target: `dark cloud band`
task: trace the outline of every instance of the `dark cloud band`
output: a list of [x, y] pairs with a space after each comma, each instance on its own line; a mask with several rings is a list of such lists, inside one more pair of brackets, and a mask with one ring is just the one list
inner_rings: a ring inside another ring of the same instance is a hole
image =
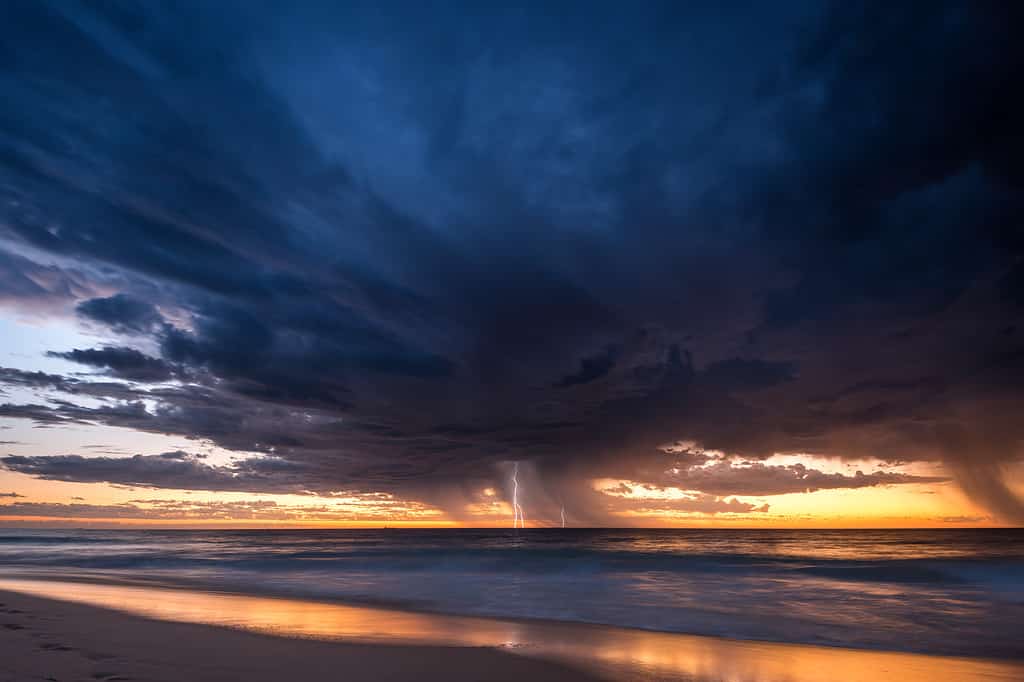
[[[685, 438], [752, 463], [687, 468], [683, 484], [712, 497], [922, 482], [893, 472], [843, 476], [757, 464], [774, 453], [944, 463], [971, 498], [1012, 523], [1024, 520], [1024, 507], [1005, 475], [1020, 458], [1019, 387], [1024, 379], [1020, 274], [1024, 257], [1019, 78], [1024, 69], [1018, 4], [950, 1], [887, 7], [866, 3], [758, 5], [730, 15], [676, 2], [625, 10], [613, 3], [543, 11], [443, 5], [419, 22], [414, 7], [364, 11], [355, 6], [264, 7], [247, 3], [177, 6], [15, 2], [0, 32], [0, 91], [13, 105], [0, 114], [0, 305], [74, 316], [110, 338], [96, 347], [44, 349], [109, 376], [107, 381], [3, 369], [3, 383], [39, 396], [0, 404], [0, 414], [49, 426], [97, 423], [208, 439], [228, 449], [268, 454], [227, 472], [196, 460], [15, 459], [6, 465], [43, 478], [229, 487], [239, 480], [262, 489], [383, 490], [459, 509], [479, 485], [501, 483], [506, 461], [528, 461], [551, 499], [573, 495], [579, 509], [595, 503], [581, 482], [607, 476], [659, 485], [673, 458], [658, 447]], [[258, 468], [272, 461], [293, 469], [271, 472]]]

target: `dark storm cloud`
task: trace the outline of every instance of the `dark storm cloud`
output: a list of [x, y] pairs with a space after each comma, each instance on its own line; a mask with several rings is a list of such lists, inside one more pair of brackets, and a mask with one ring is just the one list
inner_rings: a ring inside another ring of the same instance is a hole
[[65, 519], [152, 519], [175, 520], [242, 520], [249, 519], [276, 520], [297, 519], [302, 517], [300, 510], [286, 508], [278, 509], [272, 501], [254, 501], [250, 502], [200, 502], [154, 505], [142, 505], [130, 503], [103, 505], [74, 502], [69, 504], [42, 502], [22, 502], [0, 505], [0, 517], [40, 517]]
[[[76, 519], [145, 519], [174, 521], [245, 520], [278, 521], [340, 520], [393, 517], [396, 511], [395, 501], [386, 499], [372, 498], [364, 500], [357, 514], [353, 510], [322, 505], [287, 505], [268, 500], [214, 501], [147, 499], [132, 500], [126, 503], [107, 505], [75, 503], [68, 504], [33, 502], [22, 502], [0, 505], [0, 518], [25, 516]], [[410, 516], [423, 515], [424, 509], [402, 507], [399, 511]]]
[[237, 461], [231, 465], [218, 467], [205, 464], [200, 457], [179, 451], [154, 455], [137, 455], [126, 458], [100, 457], [84, 457], [77, 455], [31, 457], [10, 455], [0, 458], [0, 464], [8, 470], [27, 474], [47, 480], [108, 483], [158, 488], [279, 492], [305, 492], [296, 476], [301, 470], [300, 466], [274, 458], [251, 458]]
[[566, 376], [556, 383], [556, 387], [567, 387], [575, 385], [588, 383], [607, 375], [614, 367], [618, 354], [618, 349], [614, 346], [609, 346], [604, 352], [596, 356], [581, 358], [579, 370], [572, 374]]
[[152, 304], [134, 298], [125, 294], [118, 294], [105, 298], [96, 298], [83, 301], [77, 305], [76, 310], [83, 317], [105, 324], [115, 331], [122, 333], [143, 333], [150, 330], [162, 321], [162, 317]]
[[48, 356], [61, 358], [85, 365], [107, 369], [111, 375], [119, 378], [143, 382], [157, 382], [169, 380], [175, 373], [174, 368], [163, 360], [148, 356], [135, 349], [123, 347], [105, 347], [98, 349], [76, 349], [66, 352], [49, 352]]
[[703, 372], [704, 379], [713, 385], [734, 389], [768, 387], [794, 380], [794, 368], [790, 363], [782, 362], [769, 362], [737, 358], [730, 358], [710, 365]]
[[662, 480], [665, 484], [688, 490], [697, 490], [720, 496], [733, 495], [761, 496], [818, 491], [826, 489], [846, 489], [915, 483], [934, 483], [949, 480], [942, 477], [917, 476], [891, 472], [877, 471], [867, 474], [858, 470], [852, 475], [840, 473], [826, 473], [801, 464], [785, 465], [770, 465], [760, 462], [753, 462], [739, 465], [728, 461], [720, 461], [706, 467], [673, 468], [664, 473]]
[[0, 383], [11, 386], [18, 386], [34, 388], [51, 388], [64, 391], [73, 391], [73, 386], [77, 383], [75, 379], [39, 371], [28, 371], [4, 367], [0, 367]]
[[[180, 380], [152, 389], [11, 374], [11, 383], [99, 398], [101, 406], [57, 402], [0, 406], [0, 413], [46, 424], [89, 422], [210, 439], [227, 448], [270, 453], [296, 466], [283, 480], [313, 490], [387, 490], [455, 508], [479, 485], [504, 486], [507, 460], [530, 461], [542, 514], [569, 497], [582, 517], [594, 502], [581, 481], [600, 475], [659, 482], [677, 456], [658, 448], [684, 439], [756, 461], [777, 452], [946, 462], [970, 496], [1009, 521], [1024, 518], [1024, 508], [1004, 480], [1005, 467], [1020, 458], [1019, 381], [1023, 376], [1021, 281], [1021, 49], [1012, 29], [1021, 19], [1017, 4], [945, 2], [900, 5], [754, 3], [731, 12], [670, 2], [626, 9], [614, 4], [509, 11], [459, 3], [386, 8], [310, 3], [271, 8], [246, 2], [170, 6], [37, 2], [11, 5], [0, 43], [0, 92], [19, 105], [0, 111], [0, 298], [15, 301], [75, 301], [79, 315], [147, 346], [50, 351], [136, 382]], [[891, 473], [844, 477], [754, 464], [687, 484], [712, 495], [914, 482]], [[212, 485], [225, 480], [200, 462], [145, 461], [127, 477], [158, 482], [169, 462]], [[61, 475], [97, 476], [69, 460]]]
[[74, 419], [63, 416], [51, 407], [46, 405], [28, 404], [16, 405], [8, 403], [0, 404], [0, 417], [27, 419], [32, 420], [37, 428], [60, 424], [85, 423]]

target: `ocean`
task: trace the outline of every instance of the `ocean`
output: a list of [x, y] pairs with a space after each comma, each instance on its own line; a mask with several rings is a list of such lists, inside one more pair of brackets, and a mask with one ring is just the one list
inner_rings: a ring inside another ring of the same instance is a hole
[[1024, 530], [468, 530], [1, 530], [0, 535], [0, 578], [72, 581], [196, 589], [218, 592], [364, 604], [446, 614], [600, 624], [639, 629], [745, 639], [938, 654], [1023, 659], [1024, 650]]

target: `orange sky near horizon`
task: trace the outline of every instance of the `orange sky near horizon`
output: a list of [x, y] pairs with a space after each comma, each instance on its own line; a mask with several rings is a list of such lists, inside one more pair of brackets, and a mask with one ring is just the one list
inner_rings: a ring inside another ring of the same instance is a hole
[[[503, 527], [512, 525], [511, 506], [499, 499], [487, 505], [470, 504], [451, 512], [398, 498], [320, 497], [316, 496], [150, 489], [103, 484], [45, 481], [9, 471], [0, 471], [0, 493], [16, 492], [19, 497], [0, 498], [0, 525], [185, 528], [212, 527], [262, 528]], [[767, 512], [715, 513], [681, 512], [671, 509], [671, 498], [683, 498], [690, 493], [670, 489], [647, 497], [640, 486], [632, 497], [644, 507], [608, 511], [609, 525], [629, 527], [817, 528], [990, 527], [1001, 527], [999, 521], [970, 502], [953, 482], [826, 490], [756, 497], [730, 496], [723, 499], [768, 505]], [[560, 520], [532, 518], [527, 507], [527, 527], [557, 527]], [[587, 525], [576, 523], [569, 508], [567, 526]], [[610, 481], [593, 481], [596, 489], [608, 486]], [[11, 513], [15, 505], [27, 513]]]
[[[284, 527], [511, 527], [511, 480], [507, 490], [482, 489], [471, 492], [472, 498], [442, 507], [385, 493], [335, 494], [330, 496], [168, 489], [100, 483], [45, 480], [0, 467], [0, 526], [153, 527], [279, 528]], [[777, 455], [764, 462], [778, 466], [802, 465], [829, 474], [885, 472], [948, 479], [942, 482], [892, 484], [767, 495], [730, 495], [702, 498], [759, 509], [755, 511], [695, 512], [672, 507], [701, 498], [698, 492], [672, 488], [655, 489], [637, 481], [589, 480], [602, 525], [630, 527], [812, 528], [1001, 527], [1000, 520], [968, 499], [941, 463], [887, 464], [879, 461], [853, 460], [807, 455]], [[3, 444], [0, 455], [30, 455], [85, 452], [87, 457], [149, 455], [181, 449], [202, 452], [207, 462], [223, 466], [252, 453], [231, 452], [207, 442], [98, 425], [78, 425], [38, 428], [25, 420], [1, 419]], [[522, 500], [528, 527], [559, 527], [558, 510], [540, 514], [541, 503], [531, 504], [531, 488], [525, 487]], [[595, 509], [578, 515], [566, 507], [567, 526], [591, 526]], [[1024, 493], [1024, 467], [1024, 463], [1006, 471], [1018, 494]], [[630, 494], [608, 492], [625, 483]]]

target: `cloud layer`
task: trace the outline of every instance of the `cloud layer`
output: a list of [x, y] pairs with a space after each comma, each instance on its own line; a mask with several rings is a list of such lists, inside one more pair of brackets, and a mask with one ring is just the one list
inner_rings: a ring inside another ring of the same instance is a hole
[[628, 8], [614, 4], [514, 11], [458, 3], [373, 9], [356, 4], [268, 8], [247, 3], [158, 7], [116, 3], [15, 3], [0, 33], [0, 91], [12, 105], [0, 113], [0, 305], [70, 317], [110, 339], [98, 346], [38, 349], [80, 365], [89, 377], [3, 370], [2, 381], [39, 396], [0, 404], [0, 415], [48, 425], [97, 423], [205, 439], [229, 449], [266, 454], [225, 468], [190, 457], [6, 457], [7, 468], [45, 478], [229, 490], [389, 492], [452, 511], [472, 502], [483, 485], [505, 494], [508, 461], [529, 462], [539, 514], [552, 515], [568, 500], [593, 523], [607, 520], [584, 481], [604, 477], [663, 485], [674, 461], [660, 446], [685, 439], [736, 457], [707, 467], [683, 468], [677, 484], [729, 505], [728, 496], [923, 482], [894, 472], [845, 476], [758, 463], [774, 453], [944, 463], [970, 497], [1008, 522], [1024, 522], [1024, 508], [1004, 474], [1022, 456], [1019, 387], [1024, 379], [1024, 260], [1020, 76], [1024, 53], [1012, 29], [1022, 18], [1016, 3], [938, 2], [892, 8], [859, 3], [759, 5], [728, 13], [670, 3]]

